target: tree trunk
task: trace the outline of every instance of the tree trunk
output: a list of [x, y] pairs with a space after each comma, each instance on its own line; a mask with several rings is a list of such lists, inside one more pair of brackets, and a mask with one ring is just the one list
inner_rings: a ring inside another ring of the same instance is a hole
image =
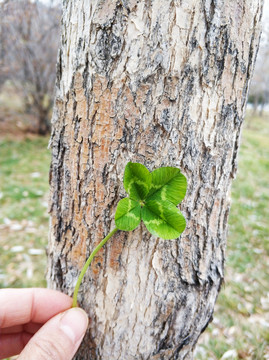
[[254, 117], [257, 113], [258, 103], [259, 95], [255, 95], [254, 98], [252, 113], [252, 114]]
[[133, 0], [81, 0], [77, 1], [64, 1], [61, 44], [57, 71], [57, 88], [51, 142], [52, 153], [51, 176], [51, 227], [48, 254], [48, 285], [71, 295], [80, 271], [89, 254], [97, 244], [114, 226], [114, 215], [117, 202], [126, 195], [122, 183], [124, 168], [128, 161], [140, 162], [151, 170], [160, 166], [178, 166], [188, 179], [188, 192], [180, 207], [187, 220], [187, 228], [179, 239], [167, 241], [150, 236], [143, 224], [131, 233], [118, 232], [99, 254], [86, 274], [79, 297], [80, 305], [89, 312], [90, 322], [89, 330], [75, 359], [121, 360], [142, 359], [192, 359], [195, 343], [212, 318], [214, 305], [222, 283], [228, 215], [230, 203], [229, 190], [236, 172], [239, 141], [248, 88], [259, 43], [262, 0], [249, 0], [246, 7], [244, 0], [137, 1]]
[[46, 109], [40, 104], [37, 109], [37, 113], [38, 127], [37, 131], [39, 135], [46, 135], [48, 134], [50, 130], [49, 115], [49, 109]]
[[260, 105], [259, 117], [260, 115], [262, 117], [264, 112], [265, 102], [265, 100], [263, 99]]

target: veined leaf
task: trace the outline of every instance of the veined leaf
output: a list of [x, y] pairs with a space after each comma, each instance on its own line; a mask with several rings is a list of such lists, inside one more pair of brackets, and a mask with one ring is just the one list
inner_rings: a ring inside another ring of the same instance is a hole
[[147, 197], [148, 200], [166, 201], [167, 200], [171, 202], [176, 205], [182, 201], [185, 196], [187, 188], [187, 182], [186, 177], [182, 174], [178, 168], [172, 167], [164, 167], [157, 169], [152, 172], [152, 182], [151, 187], [149, 193]]
[[148, 194], [151, 184], [151, 174], [147, 168], [143, 165], [138, 163], [133, 163], [129, 162], [126, 166], [124, 176], [124, 187], [126, 191], [130, 196], [131, 199], [136, 200], [144, 200]]
[[141, 206], [138, 202], [133, 200], [129, 198], [125, 198], [121, 200], [120, 200], [117, 207], [115, 215], [115, 220], [116, 226], [119, 230], [130, 231], [135, 229], [139, 224], [141, 220]]
[[184, 230], [186, 226], [186, 222], [184, 217], [181, 213], [171, 202], [167, 201], [161, 201], [151, 200], [146, 202], [145, 206], [142, 209], [142, 219], [149, 232], [154, 235], [168, 240], [178, 238]]

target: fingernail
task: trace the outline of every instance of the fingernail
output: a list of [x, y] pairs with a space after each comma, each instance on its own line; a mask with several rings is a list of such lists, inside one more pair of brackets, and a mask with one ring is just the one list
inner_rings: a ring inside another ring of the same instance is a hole
[[70, 339], [74, 344], [81, 339], [84, 335], [86, 331], [88, 324], [88, 317], [84, 310], [83, 310], [79, 308], [73, 308], [68, 310], [67, 310], [63, 315], [60, 321], [60, 328]]

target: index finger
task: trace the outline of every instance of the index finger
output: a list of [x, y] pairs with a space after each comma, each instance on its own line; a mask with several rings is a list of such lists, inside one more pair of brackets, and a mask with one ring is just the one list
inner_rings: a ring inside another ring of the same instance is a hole
[[72, 299], [68, 296], [60, 292], [54, 290], [39, 288], [33, 288], [29, 289], [0, 289], [0, 329], [16, 325], [25, 324], [31, 322], [39, 323], [43, 324], [44, 323], [57, 314], [71, 307]]

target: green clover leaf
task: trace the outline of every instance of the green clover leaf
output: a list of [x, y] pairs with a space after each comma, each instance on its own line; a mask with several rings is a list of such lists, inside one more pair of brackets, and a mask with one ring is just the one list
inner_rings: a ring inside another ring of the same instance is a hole
[[116, 225], [119, 230], [130, 231], [134, 230], [139, 224], [141, 220], [141, 206], [139, 202], [131, 199], [129, 198], [125, 198], [121, 200], [120, 200], [117, 207], [115, 215], [115, 221]]
[[151, 178], [152, 176], [148, 169], [143, 165], [139, 163], [135, 163], [129, 162], [126, 166], [124, 176], [124, 182], [123, 180], [125, 190], [129, 194], [131, 199], [136, 200], [144, 200], [149, 192], [151, 184]]
[[142, 210], [142, 218], [148, 231], [152, 234], [163, 239], [168, 240], [178, 238], [185, 228], [186, 224], [185, 218], [177, 208], [173, 204], [168, 201], [164, 201], [148, 200]]
[[178, 168], [170, 167], [163, 167], [158, 169], [157, 169], [152, 172], [152, 182], [150, 190], [147, 199], [154, 200], [167, 200], [171, 202], [176, 205], [177, 205], [182, 201], [185, 196], [187, 187], [187, 182], [186, 177], [182, 174]]

